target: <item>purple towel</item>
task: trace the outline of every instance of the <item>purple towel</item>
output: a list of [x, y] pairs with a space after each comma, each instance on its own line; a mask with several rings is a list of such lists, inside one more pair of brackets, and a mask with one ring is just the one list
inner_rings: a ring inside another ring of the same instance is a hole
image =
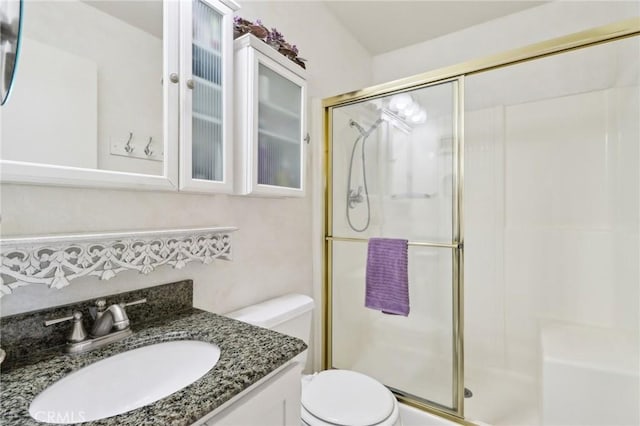
[[379, 238], [370, 238], [368, 244], [368, 250], [366, 274], [366, 288], [365, 307], [380, 310], [385, 313], [408, 316], [409, 312], [408, 271], [408, 241], [401, 239]]

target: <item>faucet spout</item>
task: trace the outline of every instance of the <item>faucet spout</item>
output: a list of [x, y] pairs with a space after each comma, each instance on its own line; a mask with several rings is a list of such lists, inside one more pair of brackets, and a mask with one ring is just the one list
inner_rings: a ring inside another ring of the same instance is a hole
[[114, 329], [118, 331], [124, 330], [128, 328], [130, 323], [123, 304], [112, 304], [99, 316], [96, 317], [91, 333], [92, 337], [100, 337], [109, 334]]
[[112, 313], [109, 311], [105, 311], [95, 320], [92, 328], [90, 333], [92, 337], [101, 337], [106, 335], [112, 331], [114, 321]]
[[129, 319], [124, 308], [125, 304], [123, 302], [119, 304], [114, 304], [109, 306], [108, 310], [111, 314], [113, 318], [113, 327], [117, 330], [123, 330], [129, 327], [130, 323]]

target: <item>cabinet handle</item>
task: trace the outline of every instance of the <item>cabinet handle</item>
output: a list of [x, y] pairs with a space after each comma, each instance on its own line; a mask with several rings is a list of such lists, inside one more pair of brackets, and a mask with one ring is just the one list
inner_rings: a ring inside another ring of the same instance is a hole
[[171, 83], [178, 83], [179, 81], [179, 77], [177, 73], [172, 73], [169, 75]]
[[192, 79], [188, 79], [186, 82], [186, 84], [189, 89], [193, 89], [194, 87], [194, 83]]

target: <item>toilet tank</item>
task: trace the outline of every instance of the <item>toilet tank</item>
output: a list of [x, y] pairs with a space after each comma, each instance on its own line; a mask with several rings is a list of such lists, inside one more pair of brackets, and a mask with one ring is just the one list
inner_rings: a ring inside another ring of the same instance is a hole
[[310, 339], [312, 318], [312, 312], [314, 305], [313, 299], [308, 296], [299, 294], [289, 294], [256, 304], [248, 306], [232, 312], [225, 314], [225, 316], [239, 320], [257, 326], [266, 328], [292, 336], [299, 338], [308, 344]]

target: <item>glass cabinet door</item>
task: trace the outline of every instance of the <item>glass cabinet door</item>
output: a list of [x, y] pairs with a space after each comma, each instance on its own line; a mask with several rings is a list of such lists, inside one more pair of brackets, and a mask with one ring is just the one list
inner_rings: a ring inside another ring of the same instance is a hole
[[304, 161], [306, 122], [306, 73], [304, 69], [252, 34], [247, 34], [235, 39], [236, 113], [236, 193], [266, 196], [304, 196]]
[[233, 11], [224, 4], [215, 0], [195, 0], [191, 2], [184, 2], [183, 39], [183, 74], [186, 78], [183, 93], [181, 144], [181, 189], [218, 192], [227, 192], [231, 190], [231, 149], [229, 145], [231, 137], [231, 108], [230, 104], [231, 96], [227, 93], [232, 87], [231, 15]]
[[301, 189], [301, 153], [302, 113], [301, 109], [302, 89], [299, 85], [287, 79], [260, 63], [258, 67], [258, 123], [257, 184], [297, 189]]
[[192, 103], [192, 178], [213, 181], [223, 181], [223, 142], [222, 77], [221, 39], [222, 15], [200, 0], [194, 1], [192, 53], [193, 90]]

